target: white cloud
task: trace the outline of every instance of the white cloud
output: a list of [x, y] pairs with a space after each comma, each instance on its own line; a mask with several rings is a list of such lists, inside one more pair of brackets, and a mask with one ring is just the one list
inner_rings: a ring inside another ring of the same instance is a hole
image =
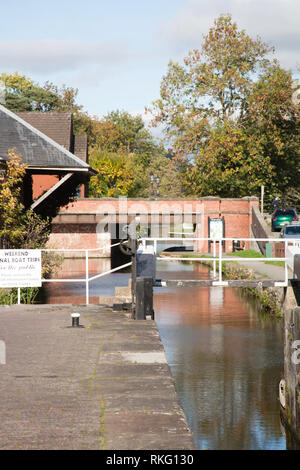
[[244, 29], [252, 37], [260, 36], [263, 41], [275, 46], [275, 54], [283, 66], [294, 69], [300, 63], [300, 4], [299, 0], [188, 0], [182, 8], [164, 28], [164, 37], [174, 51], [180, 54], [194, 48], [200, 48], [203, 36], [213, 24], [214, 19], [223, 14], [230, 13], [240, 29]]
[[81, 70], [86, 66], [87, 67], [101, 64], [107, 66], [121, 62], [128, 57], [128, 51], [125, 45], [116, 43], [106, 44], [92, 44], [80, 41], [51, 40], [32, 41], [34, 40], [19, 41], [13, 40], [0, 42], [0, 61], [2, 69], [6, 69], [21, 70], [26, 72], [42, 74]]

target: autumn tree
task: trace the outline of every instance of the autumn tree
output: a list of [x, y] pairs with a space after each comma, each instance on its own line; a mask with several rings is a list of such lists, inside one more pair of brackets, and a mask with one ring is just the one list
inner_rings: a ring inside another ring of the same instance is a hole
[[[153, 126], [163, 122], [165, 126], [165, 134], [178, 160], [184, 162], [183, 182], [188, 194], [199, 195], [241, 196], [258, 193], [261, 183], [269, 186], [272, 191], [288, 184], [290, 177], [285, 177], [277, 184], [276, 179], [285, 168], [283, 161], [294, 151], [293, 161], [297, 167], [298, 158], [296, 136], [297, 118], [291, 104], [291, 77], [281, 69], [275, 60], [271, 60], [269, 56], [273, 49], [259, 39], [252, 39], [233, 22], [230, 15], [221, 15], [204, 38], [202, 50], [192, 50], [181, 65], [170, 61], [167, 74], [163, 79], [161, 85], [161, 98], [155, 102], [151, 111], [153, 115]], [[288, 152], [288, 136], [294, 136]], [[280, 156], [280, 152], [284, 152], [285, 157]]]
[[0, 78], [6, 87], [6, 97], [5, 106], [15, 112], [30, 111], [47, 112], [52, 111], [71, 112], [73, 117], [73, 129], [75, 134], [88, 134], [89, 161], [92, 166], [99, 171], [98, 175], [92, 178], [90, 184], [90, 196], [95, 197], [126, 195], [134, 197], [149, 196], [149, 173], [153, 168], [162, 180], [161, 191], [163, 196], [173, 195], [181, 195], [181, 184], [177, 178], [178, 174], [175, 165], [171, 162], [168, 154], [161, 143], [156, 142], [150, 132], [146, 127], [141, 116], [134, 116], [127, 112], [118, 110], [110, 112], [102, 118], [91, 116], [77, 102], [78, 90], [67, 86], [58, 87], [50, 82], [40, 85], [29, 78], [17, 73], [11, 74], [1, 73]]
[[134, 179], [129, 162], [125, 155], [120, 153], [116, 153], [101, 151], [103, 152], [94, 152], [91, 158], [91, 165], [97, 170], [98, 174], [92, 177], [89, 186], [89, 191], [90, 197], [116, 197], [130, 194], [134, 186]]
[[154, 175], [160, 177], [160, 197], [178, 197], [182, 195], [182, 188], [178, 173], [173, 161], [164, 154], [154, 154], [151, 159], [150, 165], [142, 163], [138, 154], [132, 153], [115, 153], [102, 151], [92, 153], [90, 162], [93, 167], [97, 169], [98, 174], [92, 177], [90, 181], [90, 197], [117, 197], [122, 195], [129, 197], [149, 197], [150, 193], [150, 172], [152, 171]]
[[[50, 231], [50, 223], [49, 219], [44, 219], [39, 216], [31, 209], [26, 210], [22, 202], [22, 188], [26, 170], [26, 165], [22, 163], [21, 157], [11, 150], [8, 154], [5, 177], [1, 179], [0, 184], [0, 249], [17, 248], [37, 249], [45, 247], [49, 237]], [[53, 253], [42, 252], [42, 278], [49, 278], [59, 267], [62, 261], [61, 257]], [[11, 289], [0, 289], [0, 304], [12, 304], [17, 302], [18, 295], [16, 287]], [[21, 288], [21, 303], [33, 303], [38, 295], [39, 291], [38, 287]]]
[[181, 196], [181, 187], [176, 167], [161, 143], [156, 142], [144, 123], [141, 116], [133, 116], [127, 112], [118, 110], [110, 113], [101, 120], [92, 121], [93, 136], [91, 140], [90, 157], [90, 164], [98, 171], [98, 175], [91, 178], [90, 185], [90, 195], [94, 197], [125, 195], [129, 197], [148, 197], [150, 193], [149, 175], [151, 170], [161, 179], [161, 186], [160, 190], [162, 196]]
[[135, 153], [141, 155], [141, 158], [149, 159], [155, 148], [154, 140], [149, 130], [145, 127], [145, 123], [140, 115], [135, 116], [125, 111], [116, 110], [109, 113], [100, 120], [93, 120], [92, 123], [93, 138], [91, 140], [91, 146], [95, 149], [116, 152]]
[[283, 203], [291, 205], [299, 205], [300, 173], [299, 163], [300, 159], [300, 126], [299, 113], [300, 109], [298, 101], [294, 100], [294, 90], [292, 74], [275, 64], [267, 68], [254, 85], [248, 100], [247, 110], [244, 117], [243, 124], [253, 141], [259, 141], [261, 145], [261, 154], [264, 158], [269, 160], [273, 169], [274, 177], [266, 187], [272, 199], [276, 194], [280, 194]]
[[26, 170], [26, 165], [22, 164], [21, 157], [11, 150], [8, 155], [6, 175], [0, 185], [0, 240], [1, 248], [37, 248], [45, 245], [49, 235], [49, 221], [42, 219], [30, 209], [27, 211], [22, 203], [22, 185]]
[[250, 194], [255, 194], [257, 190], [262, 184], [272, 186], [275, 174], [269, 157], [264, 156], [262, 143], [257, 139], [253, 139], [246, 133], [244, 129], [238, 126], [233, 122], [229, 121], [211, 130], [210, 137], [205, 146], [205, 158], [195, 158], [194, 163], [187, 163], [186, 170], [182, 175], [183, 184], [188, 195], [220, 195], [223, 197], [242, 197]]

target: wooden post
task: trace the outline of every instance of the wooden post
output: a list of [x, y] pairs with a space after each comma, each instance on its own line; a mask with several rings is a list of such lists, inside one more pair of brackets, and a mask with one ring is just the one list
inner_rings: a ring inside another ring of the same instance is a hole
[[152, 277], [136, 277], [136, 305], [135, 320], [146, 320], [147, 316], [151, 316], [152, 321], [154, 319], [153, 302], [153, 281]]
[[132, 280], [133, 304], [133, 309], [132, 318], [137, 320], [146, 319], [147, 315], [154, 319], [153, 302], [153, 286], [155, 283], [156, 278], [155, 265], [156, 258], [152, 247], [145, 248], [141, 248], [137, 250], [132, 258]]
[[128, 241], [131, 253], [131, 259], [132, 263], [131, 272], [132, 273], [131, 280], [132, 305], [132, 319], [136, 319], [136, 274], [137, 270], [136, 261], [136, 254], [137, 246], [136, 233], [135, 233], [132, 239], [129, 235]]

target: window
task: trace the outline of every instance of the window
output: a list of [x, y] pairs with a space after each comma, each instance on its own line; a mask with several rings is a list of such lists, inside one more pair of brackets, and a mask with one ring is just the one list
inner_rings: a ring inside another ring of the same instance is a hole
[[276, 217], [285, 216], [290, 216], [294, 217], [296, 216], [296, 212], [294, 210], [290, 210], [286, 209], [288, 210], [277, 210], [275, 211], [275, 215]]
[[290, 227], [286, 227], [286, 234], [289, 235], [300, 235], [300, 226], [290, 226], [292, 227], [288, 226]]

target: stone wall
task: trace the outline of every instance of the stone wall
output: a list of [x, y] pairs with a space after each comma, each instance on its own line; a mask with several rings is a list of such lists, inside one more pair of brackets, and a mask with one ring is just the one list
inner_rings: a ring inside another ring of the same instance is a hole
[[[252, 227], [251, 227], [254, 238], [272, 238], [272, 233], [269, 227], [265, 221], [263, 216], [260, 212], [258, 206], [253, 205], [252, 208]], [[266, 250], [265, 245], [266, 247], [266, 242], [257, 242], [257, 244], [261, 252], [265, 255]]]
[[286, 424], [296, 439], [300, 442], [300, 355], [299, 351], [300, 337], [300, 307], [295, 307], [297, 308], [286, 309], [284, 316], [284, 381], [281, 382], [282, 393], [284, 397], [284, 403], [281, 402], [281, 410]]

